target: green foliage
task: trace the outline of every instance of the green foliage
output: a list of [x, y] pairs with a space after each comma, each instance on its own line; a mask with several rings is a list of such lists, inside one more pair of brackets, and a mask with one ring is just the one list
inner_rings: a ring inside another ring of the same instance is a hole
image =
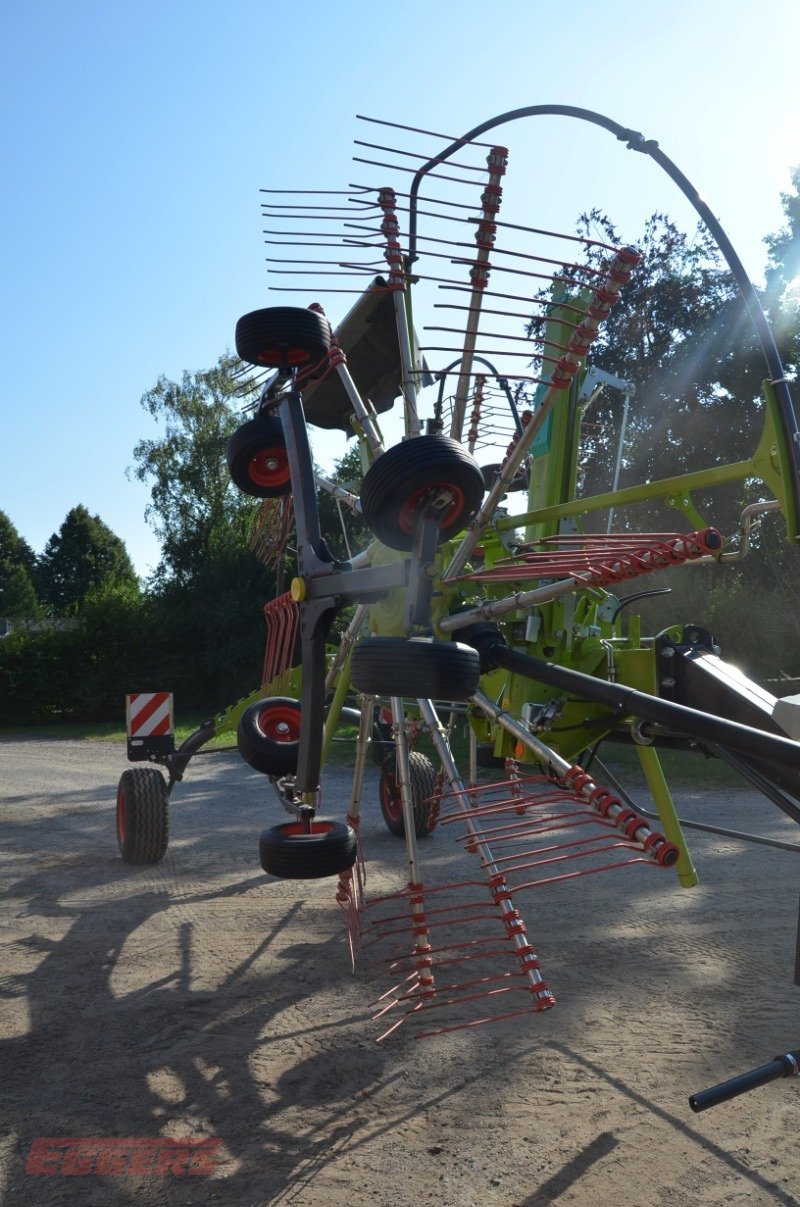
[[161, 377], [156, 386], [142, 397], [141, 405], [165, 429], [159, 438], [140, 440], [134, 450], [135, 467], [132, 472], [136, 479], [151, 486], [151, 501], [145, 513], [162, 545], [162, 559], [156, 576], [162, 580], [173, 579], [189, 585], [220, 545], [245, 544], [253, 505], [232, 485], [225, 458], [227, 440], [242, 421], [234, 400], [241, 391], [233, 373], [239, 362], [225, 355], [212, 370], [183, 375], [180, 384]]
[[0, 511], [0, 617], [13, 618], [35, 617], [40, 610], [33, 580], [36, 566], [36, 558], [32, 549], [19, 533], [5, 512]]
[[174, 691], [182, 706], [207, 708], [211, 714], [259, 686], [264, 653], [265, 629], [263, 615], [264, 603], [275, 596], [275, 577], [245, 549], [233, 548], [210, 559], [196, 574], [190, 590], [176, 580], [161, 583], [152, 595], [158, 626], [156, 645], [159, 663], [160, 687]]
[[37, 569], [40, 597], [43, 603], [50, 605], [57, 614], [64, 615], [72, 613], [92, 589], [111, 583], [126, 583], [135, 588], [138, 581], [124, 544], [97, 515], [92, 516], [84, 506], [78, 505], [69, 512], [58, 532], [50, 538], [39, 561]]
[[31, 547], [21, 536], [5, 512], [0, 511], [0, 564], [22, 565], [31, 576], [36, 566], [36, 557]]
[[34, 618], [39, 614], [39, 605], [35, 589], [28, 572], [21, 563], [0, 562], [0, 616], [11, 619]]
[[[360, 551], [373, 539], [373, 534], [362, 518], [343, 503], [338, 503], [328, 492], [320, 490], [318, 494], [318, 501], [321, 531], [334, 555], [344, 560]], [[363, 473], [358, 446], [353, 446], [335, 465], [330, 479], [355, 495], [359, 494]]]
[[[759, 392], [763, 369], [752, 328], [734, 284], [709, 235], [700, 227], [690, 238], [664, 215], [656, 213], [648, 220], [637, 246], [643, 256], [591, 351], [591, 362], [634, 386], [620, 486], [690, 472], [717, 462], [737, 461], [750, 455], [755, 447], [763, 406]], [[606, 490], [612, 479], [623, 400], [617, 391], [604, 391], [587, 416], [587, 438], [583, 454], [586, 495]], [[610, 242], [619, 240], [612, 222], [595, 211], [580, 218], [580, 233]], [[726, 528], [735, 523], [744, 500], [729, 493], [718, 497], [717, 508], [709, 520]], [[650, 507], [639, 519], [640, 526], [661, 528], [675, 524], [675, 518]], [[588, 258], [595, 266], [608, 254], [592, 251]]]
[[764, 241], [768, 248], [768, 262], [765, 273], [765, 304], [774, 328], [785, 367], [796, 372], [800, 366], [800, 165], [792, 171], [792, 191], [781, 195], [782, 204], [787, 224], [781, 231], [767, 237]]
[[[637, 244], [643, 256], [592, 349], [590, 362], [634, 385], [620, 481], [622, 487], [748, 458], [755, 448], [764, 418], [760, 387], [765, 365], [739, 295], [714, 246], [700, 228], [689, 238], [662, 214], [653, 214]], [[647, 632], [654, 633], [672, 623], [694, 623], [714, 632], [724, 656], [757, 679], [800, 674], [800, 589], [797, 585], [797, 550], [785, 544], [780, 518], [762, 520], [746, 560], [723, 566], [693, 567], [653, 577], [652, 587], [669, 586], [672, 596], [645, 601], [640, 608]], [[797, 366], [800, 314], [796, 281], [800, 270], [800, 200], [796, 192], [783, 198], [789, 228], [766, 240], [770, 250], [767, 292], [790, 372]], [[582, 495], [606, 492], [612, 484], [623, 406], [623, 394], [606, 389], [586, 413], [581, 458]], [[736, 531], [743, 506], [768, 494], [759, 482], [745, 481], [694, 496], [701, 513], [727, 535]], [[642, 504], [616, 512], [616, 530], [685, 530], [685, 518], [659, 504]], [[608, 242], [619, 242], [613, 223], [595, 211], [580, 218], [579, 233]], [[608, 253], [591, 251], [587, 261], [596, 267]], [[587, 527], [606, 524], [604, 512], [587, 521]], [[796, 191], [800, 186], [800, 168], [792, 177]]]

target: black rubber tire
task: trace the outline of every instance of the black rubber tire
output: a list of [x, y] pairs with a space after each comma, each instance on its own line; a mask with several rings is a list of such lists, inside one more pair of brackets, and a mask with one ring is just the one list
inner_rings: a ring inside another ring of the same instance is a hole
[[483, 476], [475, 459], [456, 441], [441, 435], [413, 437], [389, 449], [375, 460], [364, 477], [360, 495], [363, 518], [383, 545], [400, 550], [411, 550], [413, 543], [415, 518], [427, 501], [442, 491], [448, 491], [453, 499], [443, 512], [439, 533], [439, 544], [456, 535], [471, 521], [480, 506], [485, 490]]
[[[417, 751], [409, 751], [409, 782], [412, 800], [415, 832], [417, 837], [424, 837], [434, 829], [437, 821], [437, 811], [434, 804], [437, 777], [433, 763], [426, 755]], [[395, 754], [390, 754], [381, 765], [379, 792], [381, 810], [386, 826], [394, 836], [405, 837], [405, 829], [400, 792], [397, 780]]]
[[351, 660], [351, 682], [356, 689], [368, 694], [453, 701], [468, 700], [478, 688], [480, 673], [479, 657], [474, 649], [453, 641], [440, 641], [426, 638], [372, 637], [355, 646]]
[[159, 862], [167, 851], [169, 835], [169, 795], [166, 782], [160, 771], [152, 768], [134, 768], [123, 772], [118, 785], [116, 805], [116, 825], [119, 850], [124, 861], [133, 864], [154, 864]]
[[229, 439], [226, 453], [228, 467], [234, 484], [245, 493], [258, 498], [277, 497], [291, 493], [291, 477], [282, 425], [277, 416], [262, 413], [239, 427]]
[[331, 331], [328, 321], [324, 316], [307, 309], [295, 307], [272, 307], [249, 312], [237, 321], [235, 339], [238, 356], [244, 361], [259, 366], [286, 368], [314, 365], [327, 358], [330, 349]]
[[286, 879], [315, 879], [337, 875], [353, 866], [358, 851], [355, 831], [348, 824], [316, 818], [311, 822], [311, 833], [306, 832], [302, 822], [296, 821], [272, 827], [262, 833], [259, 846], [261, 866], [266, 873]]
[[[506, 490], [506, 493], [517, 492], [529, 489], [529, 479], [524, 468], [520, 468], [517, 472]], [[487, 492], [491, 489], [501, 470], [501, 463], [494, 463], [483, 467], [482, 466], [481, 471]]]
[[264, 698], [249, 706], [243, 714], [237, 728], [237, 746], [242, 759], [255, 770], [268, 775], [281, 776], [297, 771], [301, 717], [300, 701], [285, 697]]

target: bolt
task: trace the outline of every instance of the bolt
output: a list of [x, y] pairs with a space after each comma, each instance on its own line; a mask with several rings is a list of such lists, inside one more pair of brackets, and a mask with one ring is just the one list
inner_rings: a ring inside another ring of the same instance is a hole
[[676, 684], [676, 680], [671, 677], [667, 677], [661, 680], [661, 685], [667, 688], [673, 688]]
[[665, 646], [661, 652], [661, 656], [665, 658], [671, 658], [675, 656], [675, 651], [673, 647]]

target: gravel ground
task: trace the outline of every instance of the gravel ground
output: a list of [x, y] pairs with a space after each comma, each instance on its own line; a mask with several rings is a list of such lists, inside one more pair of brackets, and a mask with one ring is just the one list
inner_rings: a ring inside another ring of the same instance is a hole
[[[795, 1082], [780, 1081], [699, 1116], [688, 1110], [687, 1095], [798, 1046], [798, 989], [793, 987], [800, 853], [690, 832], [688, 836], [702, 884], [682, 890], [672, 872], [624, 871], [560, 884], [526, 894], [519, 906], [559, 1004], [552, 1010], [416, 1041], [404, 1026], [381, 1045], [369, 1003], [382, 991], [350, 967], [346, 930], [329, 881], [274, 881], [260, 871], [257, 849], [259, 830], [284, 818], [264, 780], [231, 753], [197, 758], [173, 794], [171, 847], [161, 865], [136, 869], [120, 862], [113, 829], [113, 799], [125, 752], [116, 745], [0, 739], [2, 1021], [0, 1025], [0, 1187], [8, 1204], [287, 1204], [312, 1206], [428, 1203], [454, 1207], [581, 1203], [622, 1205], [800, 1203], [800, 1099]], [[213, 1176], [37, 1175], [25, 1171], [33, 1140], [52, 1137], [219, 1138]], [[797, 826], [750, 791], [677, 791], [682, 816], [800, 843]], [[382, 825], [375, 770], [370, 769], [365, 790], [363, 836], [370, 896], [393, 891], [405, 876], [404, 846]], [[430, 882], [460, 880], [476, 870], [441, 827], [421, 844], [423, 873]], [[349, 771], [326, 772], [323, 813], [343, 817], [349, 800]]]

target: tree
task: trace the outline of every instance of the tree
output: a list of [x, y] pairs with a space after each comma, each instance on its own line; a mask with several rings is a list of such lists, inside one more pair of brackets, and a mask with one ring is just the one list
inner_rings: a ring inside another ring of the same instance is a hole
[[151, 486], [151, 501], [145, 514], [162, 544], [162, 559], [156, 577], [187, 583], [203, 572], [209, 558], [221, 547], [244, 546], [254, 505], [232, 484], [225, 460], [226, 441], [242, 420], [234, 403], [242, 388], [233, 375], [239, 362], [231, 356], [222, 356], [213, 369], [191, 374], [185, 371], [179, 384], [162, 376], [155, 387], [142, 396], [141, 406], [164, 427], [163, 435], [154, 439], [141, 439], [134, 449], [134, 478]]
[[[373, 534], [359, 513], [355, 513], [345, 504], [339, 504], [327, 491], [318, 491], [318, 500], [321, 531], [334, 555], [344, 559], [359, 552], [373, 540]], [[363, 475], [363, 469], [358, 445], [354, 445], [334, 465], [333, 472], [329, 476], [332, 481], [358, 496]]]
[[33, 618], [39, 613], [39, 605], [34, 585], [24, 565], [3, 560], [0, 564], [0, 616], [8, 618]]
[[[642, 257], [590, 351], [590, 363], [632, 384], [634, 393], [628, 425], [621, 486], [690, 472], [717, 462], [737, 461], [750, 455], [755, 447], [763, 406], [759, 388], [764, 369], [744, 303], [709, 234], [700, 226], [690, 238], [662, 213], [651, 215], [637, 244]], [[587, 415], [583, 452], [584, 494], [600, 493], [611, 486], [623, 405], [622, 393], [606, 390]], [[726, 527], [735, 522], [745, 500], [742, 485], [717, 494], [718, 510], [708, 520]], [[608, 243], [620, 242], [615, 227], [606, 216], [594, 211], [579, 218], [578, 233]], [[647, 507], [639, 517], [640, 526], [662, 528], [667, 517], [655, 507]], [[606, 261], [608, 252], [589, 248], [586, 263], [595, 268]], [[576, 276], [576, 270], [564, 269], [561, 275]]]
[[123, 541], [96, 515], [92, 516], [84, 505], [78, 505], [68, 513], [59, 531], [51, 536], [39, 561], [38, 574], [42, 602], [50, 605], [59, 613], [73, 612], [90, 590], [108, 583], [120, 583], [139, 584]]
[[6, 563], [10, 565], [21, 565], [32, 577], [36, 564], [36, 557], [30, 545], [23, 539], [5, 511], [0, 511], [0, 563]]
[[163, 682], [184, 702], [217, 709], [258, 686], [264, 651], [263, 604], [275, 596], [275, 571], [263, 565], [249, 547], [252, 528], [260, 508], [258, 500], [241, 493], [231, 480], [225, 456], [228, 438], [241, 423], [240, 405], [248, 386], [237, 378], [238, 360], [224, 355], [212, 370], [184, 374], [178, 383], [163, 377], [142, 399], [143, 408], [164, 427], [158, 438], [140, 440], [134, 451], [134, 477], [150, 485], [151, 499], [146, 514], [161, 542], [163, 556], [150, 588], [161, 642], [166, 654], [162, 666]]
[[[765, 416], [761, 384], [765, 364], [743, 302], [710, 237], [701, 227], [689, 237], [664, 215], [656, 213], [648, 221], [637, 245], [643, 255], [588, 355], [591, 363], [634, 385], [620, 484], [621, 488], [751, 457]], [[691, 621], [713, 630], [727, 657], [741, 660], [751, 674], [797, 673], [799, 628], [796, 551], [785, 542], [780, 517], [770, 517], [754, 532], [748, 561], [669, 573], [663, 584], [673, 592], [670, 602], [647, 600], [641, 608], [645, 624], [656, 632], [671, 621]], [[771, 253], [767, 277], [773, 327], [781, 332], [782, 351], [792, 350], [789, 371], [796, 367], [800, 317], [793, 285], [800, 270], [800, 198], [795, 194], [783, 197], [789, 228], [766, 240]], [[581, 493], [587, 496], [611, 489], [624, 395], [607, 389], [587, 413], [581, 453], [585, 478]], [[771, 493], [757, 480], [742, 480], [695, 495], [695, 502], [703, 516], [727, 535], [736, 530], [743, 505]], [[639, 530], [686, 529], [687, 519], [655, 502], [617, 510], [615, 528]], [[620, 242], [612, 221], [595, 211], [580, 218], [579, 233], [610, 243]], [[769, 600], [769, 624], [758, 618], [758, 600]], [[606, 514], [586, 516], [585, 527], [605, 526]], [[586, 262], [596, 268], [608, 254], [589, 250]], [[564, 267], [560, 275], [577, 277], [580, 273]], [[532, 323], [534, 334], [542, 331], [540, 321]], [[800, 170], [792, 179], [800, 188]]]
[[766, 237], [764, 241], [768, 249], [768, 261], [765, 273], [765, 304], [774, 328], [785, 367], [796, 373], [800, 364], [800, 165], [792, 170], [791, 180], [793, 191], [780, 195], [787, 225], [779, 231]]
[[5, 512], [0, 511], [0, 616], [12, 618], [33, 617], [38, 613], [38, 601], [33, 579], [36, 568], [36, 558], [32, 549], [20, 534]]

